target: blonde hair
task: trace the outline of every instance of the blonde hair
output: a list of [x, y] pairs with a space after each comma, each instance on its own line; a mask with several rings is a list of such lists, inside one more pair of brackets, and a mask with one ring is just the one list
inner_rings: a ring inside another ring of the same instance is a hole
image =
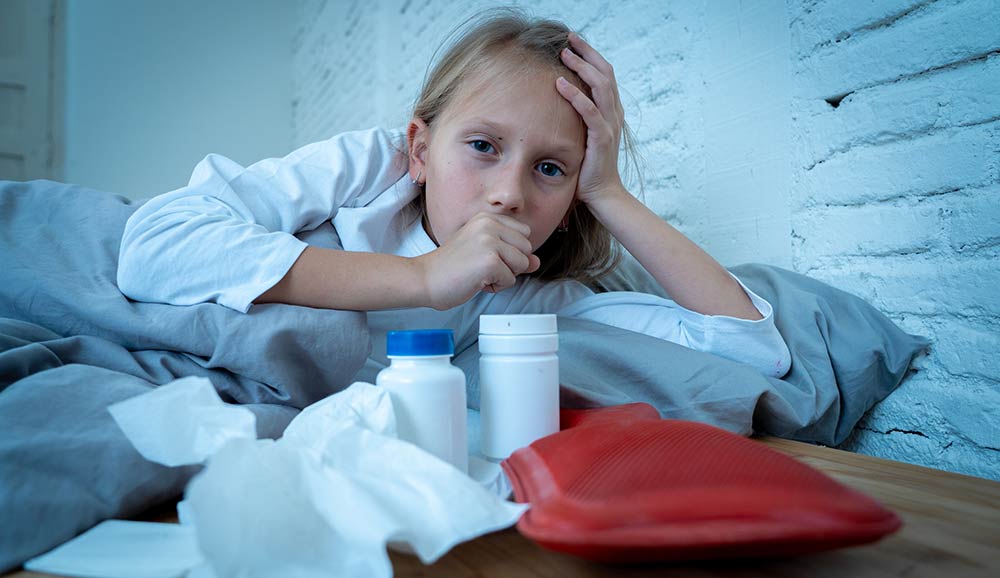
[[[568, 36], [570, 29], [562, 23], [554, 20], [529, 18], [524, 12], [513, 8], [494, 8], [477, 14], [456, 28], [449, 36], [452, 40], [448, 48], [426, 76], [420, 95], [414, 107], [412, 116], [420, 119], [431, 128], [468, 79], [485, 77], [483, 72], [492, 66], [520, 62], [527, 66], [550, 67], [582, 90], [592, 99], [590, 87], [560, 61], [560, 51], [569, 46]], [[574, 202], [569, 215], [568, 231], [555, 231], [536, 251], [542, 266], [530, 276], [546, 280], [573, 278], [585, 283], [592, 283], [615, 268], [621, 259], [621, 252], [608, 231], [592, 214], [584, 204]], [[627, 168], [631, 168], [640, 179], [633, 134], [627, 124], [622, 128]], [[423, 213], [422, 194], [417, 200], [419, 211]]]

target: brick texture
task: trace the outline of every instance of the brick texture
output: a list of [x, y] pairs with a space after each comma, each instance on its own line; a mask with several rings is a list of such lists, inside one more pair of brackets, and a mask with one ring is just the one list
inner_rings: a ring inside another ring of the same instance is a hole
[[879, 0], [855, 4], [825, 0], [786, 3], [792, 35], [792, 84], [793, 184], [791, 196], [794, 268], [865, 297], [907, 329], [933, 338], [932, 352], [902, 387], [869, 413], [844, 448], [1000, 480], [1000, 425], [995, 408], [1000, 392], [1000, 363], [997, 359], [1000, 304], [996, 289], [1000, 276], [997, 260], [1000, 213], [1000, 14], [996, 0], [940, 1]]

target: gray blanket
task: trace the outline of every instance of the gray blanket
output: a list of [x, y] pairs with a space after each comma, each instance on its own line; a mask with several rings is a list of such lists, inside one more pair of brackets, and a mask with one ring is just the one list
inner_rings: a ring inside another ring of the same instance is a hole
[[[277, 437], [298, 409], [347, 387], [371, 350], [364, 314], [281, 305], [254, 306], [246, 315], [212, 304], [181, 307], [128, 301], [115, 286], [119, 237], [135, 206], [123, 197], [48, 181], [0, 182], [0, 450], [0, 533], [0, 573], [108, 518], [130, 516], [179, 494], [195, 469], [167, 468], [146, 462], [132, 449], [106, 411], [107, 406], [182, 376], [208, 376], [225, 400], [246, 405], [257, 414], [259, 435]], [[589, 406], [644, 401], [654, 405], [665, 418], [698, 420], [745, 434], [757, 432], [834, 445], [844, 440], [863, 413], [896, 388], [928, 341], [905, 333], [864, 301], [801, 275], [764, 265], [745, 265], [733, 269], [748, 286], [775, 306], [777, 324], [792, 352], [792, 370], [784, 379], [766, 378], [747, 366], [641, 335], [580, 319], [559, 319], [563, 406]], [[633, 263], [622, 268], [598, 289], [660, 291], [654, 281]], [[478, 353], [474, 347], [457, 354], [455, 362], [467, 372], [472, 407], [478, 399]], [[335, 232], [328, 225], [300, 236], [314, 245], [337, 246]]]

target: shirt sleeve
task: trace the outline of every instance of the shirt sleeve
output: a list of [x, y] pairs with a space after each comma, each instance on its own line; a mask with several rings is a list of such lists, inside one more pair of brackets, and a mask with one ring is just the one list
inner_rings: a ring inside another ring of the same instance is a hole
[[143, 204], [126, 223], [119, 254], [118, 286], [130, 299], [179, 305], [214, 302], [245, 313], [257, 297], [282, 279], [307, 245], [293, 236], [296, 232], [313, 229], [335, 216], [340, 207], [365, 205], [400, 179], [407, 166], [401, 133], [377, 129], [345, 133], [301, 148], [282, 158], [263, 160], [245, 168], [223, 156], [211, 154], [197, 165], [187, 186], [153, 198]]
[[687, 309], [668, 299], [646, 293], [618, 291], [589, 295], [558, 310], [559, 315], [583, 318], [641, 333], [753, 366], [765, 376], [783, 377], [790, 368], [791, 358], [787, 345], [775, 326], [772, 306], [769, 302], [754, 293], [733, 275], [762, 316], [761, 320], [749, 320], [726, 316], [705, 315]]

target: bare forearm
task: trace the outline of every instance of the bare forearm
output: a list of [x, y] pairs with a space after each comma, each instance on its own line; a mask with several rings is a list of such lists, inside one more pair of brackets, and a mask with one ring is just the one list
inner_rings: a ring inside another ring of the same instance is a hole
[[307, 247], [282, 280], [255, 300], [255, 304], [275, 302], [321, 308], [365, 311], [426, 305], [421, 278], [414, 260], [393, 255], [330, 250], [313, 247]]
[[428, 307], [442, 311], [463, 304], [481, 291], [496, 292], [514, 286], [517, 276], [538, 270], [539, 260], [531, 251], [530, 228], [511, 216], [482, 212], [475, 215], [437, 249], [413, 258], [385, 254], [339, 251], [307, 247], [282, 280], [258, 298], [255, 303], [278, 302], [324, 308], [368, 311], [395, 308]]
[[625, 190], [612, 193], [590, 203], [589, 208], [611, 233], [647, 270], [676, 302], [685, 308], [707, 315], [723, 315], [758, 321], [762, 317], [741, 287], [716, 260], [672, 226], [651, 211]]

